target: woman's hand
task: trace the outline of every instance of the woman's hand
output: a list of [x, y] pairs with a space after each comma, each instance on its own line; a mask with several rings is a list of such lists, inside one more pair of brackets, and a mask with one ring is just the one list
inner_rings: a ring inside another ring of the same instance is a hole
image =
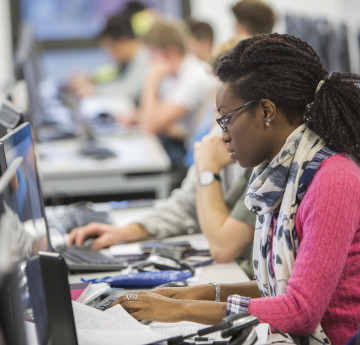
[[[188, 321], [197, 322], [205, 324], [214, 324], [219, 322], [226, 316], [226, 303], [223, 303], [211, 301], [199, 301], [194, 300], [170, 298], [158, 293], [154, 293], [155, 290], [150, 291], [143, 291], [136, 293], [125, 294], [113, 303], [113, 305], [119, 304], [133, 316], [136, 320], [145, 320], [163, 322], [171, 322]], [[176, 289], [157, 289], [164, 291], [177, 290]], [[173, 296], [178, 294], [169, 293]], [[177, 288], [180, 290], [186, 288]]]
[[157, 293], [141, 291], [136, 294], [126, 294], [122, 296], [113, 303], [113, 305], [119, 304], [133, 316], [136, 320], [145, 320], [163, 322], [178, 322], [184, 319], [182, 314], [184, 301], [166, 297]]

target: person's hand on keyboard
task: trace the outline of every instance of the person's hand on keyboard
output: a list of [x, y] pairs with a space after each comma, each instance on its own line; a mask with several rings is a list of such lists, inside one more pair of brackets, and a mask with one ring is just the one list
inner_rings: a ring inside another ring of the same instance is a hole
[[137, 224], [131, 224], [124, 227], [119, 227], [112, 225], [102, 223], [98, 223], [94, 222], [82, 227], [77, 228], [73, 229], [70, 233], [67, 241], [67, 245], [71, 245], [82, 246], [86, 238], [91, 237], [98, 237], [92, 242], [91, 247], [93, 249], [99, 249], [110, 246], [116, 244], [120, 242], [126, 242], [137, 241], [148, 237], [151, 235], [143, 228]]

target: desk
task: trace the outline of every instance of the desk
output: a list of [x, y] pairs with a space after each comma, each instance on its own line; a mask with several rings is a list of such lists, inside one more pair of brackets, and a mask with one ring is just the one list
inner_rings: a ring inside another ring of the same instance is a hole
[[71, 139], [38, 143], [35, 148], [38, 161], [38, 169], [43, 191], [45, 198], [57, 195], [80, 196], [149, 192], [155, 192], [155, 198], [163, 198], [168, 196], [171, 184], [169, 172], [171, 163], [169, 158], [155, 135], [136, 131], [130, 131], [116, 135], [99, 138], [97, 144], [110, 149], [116, 153], [117, 157], [99, 160], [84, 156], [79, 153], [82, 144], [79, 140]]
[[[207, 283], [211, 282], [228, 283], [236, 283], [249, 281], [249, 278], [236, 262], [222, 264], [218, 263], [214, 263], [210, 265], [201, 267], [200, 272], [201, 272], [198, 283]], [[128, 224], [152, 212], [152, 207], [141, 207], [139, 208], [130, 208], [122, 210], [114, 210], [110, 212], [110, 216], [112, 223], [121, 226]], [[80, 282], [80, 278], [89, 279], [115, 275], [117, 273], [111, 272], [100, 272], [92, 273], [74, 274], [69, 276], [69, 283], [75, 283]], [[203, 234], [199, 233], [199, 234], [176, 236], [167, 238], [161, 241], [171, 241], [196, 240], [205, 238]], [[97, 204], [97, 207], [102, 208], [106, 204]], [[109, 249], [102, 250], [105, 254], [109, 254]]]
[[[226, 284], [229, 283], [236, 283], [249, 281], [249, 278], [239, 265], [235, 262], [225, 263], [217, 263], [215, 262], [210, 265], [201, 267], [199, 269], [200, 272], [198, 281], [194, 283], [189, 283], [189, 285], [209, 283], [210, 282], [217, 282]], [[99, 278], [107, 276], [113, 276], [118, 273], [112, 272], [92, 272], [90, 273], [73, 274], [69, 275], [69, 283], [79, 283], [81, 278], [88, 279], [92, 279]], [[193, 235], [186, 235], [173, 237], [165, 239], [164, 242], [169, 241], [179, 241], [204, 238], [203, 234], [195, 234]], [[122, 212], [116, 211], [116, 217], [117, 219]], [[109, 249], [102, 250], [105, 254], [109, 254]], [[118, 223], [124, 224], [124, 218], [123, 221]], [[143, 210], [142, 214], [145, 214], [145, 212]], [[128, 212], [123, 212], [124, 215]]]
[[[248, 277], [236, 262], [232, 262], [230, 263], [220, 264], [216, 263], [206, 266], [200, 268], [200, 272], [199, 281], [190, 285], [199, 284], [213, 282], [226, 283], [236, 283], [249, 281]], [[73, 274], [68, 277], [70, 283], [79, 283], [81, 278], [88, 279], [93, 279], [108, 276], [115, 275], [118, 273], [112, 272], [96, 272], [98, 273], [93, 273]]]

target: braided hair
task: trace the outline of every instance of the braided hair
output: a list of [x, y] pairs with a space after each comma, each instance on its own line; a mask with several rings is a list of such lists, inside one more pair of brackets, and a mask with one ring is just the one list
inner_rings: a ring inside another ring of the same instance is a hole
[[302, 40], [292, 35], [270, 34], [257, 35], [239, 42], [232, 50], [220, 59], [217, 69], [217, 74], [222, 82], [230, 82], [232, 93], [246, 102], [255, 99], [267, 98], [283, 111], [289, 123], [293, 124], [299, 121], [305, 122], [309, 128], [319, 135], [326, 143], [334, 146], [339, 151], [352, 155], [356, 160], [360, 162], [360, 77], [354, 74], [344, 73], [334, 73], [330, 76], [312, 47]]

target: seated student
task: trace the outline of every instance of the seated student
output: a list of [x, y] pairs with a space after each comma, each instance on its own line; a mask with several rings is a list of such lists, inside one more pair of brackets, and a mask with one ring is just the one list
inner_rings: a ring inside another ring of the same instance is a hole
[[[268, 4], [260, 0], [242, 0], [233, 5], [231, 9], [236, 19], [235, 31], [237, 36], [237, 40], [243, 39], [261, 33], [271, 33], [276, 19], [273, 11]], [[188, 168], [193, 162], [193, 148], [194, 142], [201, 140], [202, 136], [208, 133], [211, 127], [209, 119], [209, 114], [212, 118], [212, 109], [208, 115], [209, 109], [213, 107], [211, 98], [209, 106], [204, 108], [203, 115], [198, 125], [195, 133], [190, 143], [189, 148], [184, 159], [184, 163]], [[195, 43], [200, 41], [200, 37], [205, 36], [204, 32], [206, 28], [202, 22], [194, 21], [189, 20], [188, 25], [192, 34], [195, 38], [193, 40]], [[227, 44], [232, 45], [232, 41], [224, 43]], [[194, 44], [191, 44], [191, 47], [198, 47]], [[198, 50], [207, 50], [203, 47]], [[207, 37], [210, 37], [209, 28], [208, 33]], [[215, 47], [215, 57], [216, 55], [216, 49], [219, 47]], [[224, 49], [223, 48], [220, 44], [220, 49]], [[205, 45], [205, 41], [201, 44]], [[199, 36], [198, 40], [195, 39]]]
[[209, 324], [217, 323], [225, 316], [233, 313], [246, 312], [257, 316], [261, 322], [266, 322], [283, 332], [310, 337], [310, 344], [317, 343], [316, 338], [322, 343], [343, 344], [356, 332], [360, 319], [360, 275], [359, 270], [360, 246], [360, 170], [353, 160], [360, 162], [360, 123], [359, 119], [360, 99], [360, 77], [354, 74], [336, 73], [329, 75], [316, 53], [307, 43], [290, 35], [264, 34], [242, 41], [229, 53], [220, 60], [217, 72], [222, 83], [217, 93], [218, 122], [223, 130], [223, 138], [232, 159], [236, 159], [243, 167], [255, 167], [244, 203], [257, 215], [253, 248], [253, 261], [256, 280], [239, 284], [201, 285], [189, 287], [160, 289], [137, 294], [128, 302], [125, 295], [117, 301], [137, 319], [171, 322], [186, 320]]
[[245, 35], [252, 36], [258, 34], [267, 33], [271, 33], [276, 20], [276, 17], [274, 12], [270, 5], [261, 0], [241, 0], [234, 4], [231, 8], [232, 12], [236, 18], [235, 31], [237, 35]]
[[109, 18], [103, 30], [99, 33], [98, 38], [100, 47], [110, 55], [118, 66], [117, 71], [111, 73], [112, 77], [108, 76], [108, 72], [100, 73], [91, 77], [80, 73], [73, 76], [68, 83], [68, 87], [82, 97], [95, 95], [100, 96], [104, 96], [117, 99], [122, 98], [134, 104], [138, 104], [141, 94], [148, 63], [150, 57], [149, 52], [142, 42], [136, 35], [133, 28], [132, 19], [133, 13], [129, 9]]
[[186, 53], [186, 25], [181, 22], [174, 22], [163, 19], [156, 22], [145, 35], [144, 40], [151, 52], [151, 59], [144, 85], [138, 116], [139, 124], [142, 129], [158, 134], [159, 137], [170, 157], [174, 166], [182, 166], [182, 161], [189, 142], [196, 127], [198, 111], [207, 98], [215, 82], [215, 78], [208, 70], [206, 64], [192, 55]]
[[[214, 123], [215, 99], [216, 90], [218, 85], [214, 85], [213, 92], [209, 95], [208, 99], [204, 104], [199, 114], [200, 119], [199, 119], [196, 130], [190, 142], [189, 148], [184, 158], [184, 163], [188, 168], [194, 163], [194, 147], [196, 142], [201, 141], [203, 136], [209, 133]], [[216, 72], [216, 67], [218, 63], [219, 58], [224, 54], [231, 49], [241, 40], [249, 37], [250, 36], [240, 35], [216, 46], [213, 50], [212, 56], [209, 61], [212, 68], [214, 75]]]
[[204, 21], [200, 21], [193, 18], [189, 18], [185, 21], [189, 30], [189, 34], [187, 38], [187, 52], [194, 55], [199, 59], [208, 62], [212, 55], [213, 44], [214, 38], [214, 33], [212, 28], [210, 24]]

